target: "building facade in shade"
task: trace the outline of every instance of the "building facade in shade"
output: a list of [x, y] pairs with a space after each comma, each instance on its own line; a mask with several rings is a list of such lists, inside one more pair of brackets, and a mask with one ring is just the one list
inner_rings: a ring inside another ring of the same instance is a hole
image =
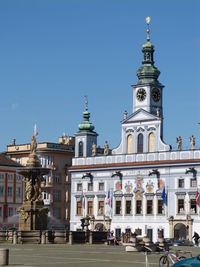
[[[47, 167], [51, 169], [50, 174], [44, 177], [44, 182], [41, 184], [44, 203], [49, 209], [49, 227], [56, 228], [69, 228], [70, 202], [70, 176], [67, 169], [71, 166], [72, 159], [74, 155], [74, 137], [66, 136], [62, 136], [57, 143], [53, 143], [45, 142], [37, 144], [37, 152], [41, 162], [42, 167]], [[7, 155], [12, 159], [25, 166], [27, 162], [30, 151], [30, 144], [16, 144], [14, 140], [12, 145], [7, 145]]]
[[17, 210], [22, 203], [23, 199], [23, 185], [22, 176], [16, 173], [16, 168], [21, 166], [21, 165], [10, 159], [3, 154], [1, 152], [0, 157], [0, 229], [4, 230], [14, 228], [18, 228], [18, 223]]
[[142, 65], [137, 71], [138, 80], [133, 86], [133, 113], [129, 115], [124, 111], [124, 117], [121, 123], [121, 142], [119, 147], [110, 151], [104, 147], [104, 153], [98, 154], [97, 135], [91, 123], [87, 105], [83, 115], [83, 120], [75, 137], [75, 157], [72, 162], [71, 173], [71, 217], [70, 226], [72, 231], [81, 228], [80, 219], [88, 214], [92, 219], [89, 229], [108, 227], [115, 231], [116, 236], [120, 236], [123, 232], [134, 231], [143, 236], [147, 235], [155, 242], [160, 235], [172, 238], [191, 238], [194, 231], [200, 232], [200, 212], [198, 194], [200, 183], [200, 149], [195, 149], [195, 139], [192, 135], [190, 139], [191, 149], [183, 150], [181, 137], [177, 137], [178, 149], [173, 151], [171, 147], [163, 141], [163, 94], [164, 86], [158, 81], [160, 70], [154, 66], [154, 47], [150, 41], [148, 29], [147, 34], [147, 41], [142, 47], [143, 58]]

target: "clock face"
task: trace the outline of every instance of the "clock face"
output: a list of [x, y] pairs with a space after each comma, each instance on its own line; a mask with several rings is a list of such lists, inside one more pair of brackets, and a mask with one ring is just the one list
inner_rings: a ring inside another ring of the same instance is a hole
[[158, 102], [160, 99], [160, 90], [158, 88], [154, 88], [152, 91], [152, 97], [155, 102]]
[[138, 88], [137, 94], [138, 95], [136, 95], [138, 100], [141, 101], [143, 101], [146, 97], [146, 92], [144, 88], [140, 88], [139, 90]]

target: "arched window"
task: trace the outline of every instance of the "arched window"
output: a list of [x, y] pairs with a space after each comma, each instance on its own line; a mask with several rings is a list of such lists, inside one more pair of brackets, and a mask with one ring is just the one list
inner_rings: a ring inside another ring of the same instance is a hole
[[148, 151], [150, 152], [154, 152], [155, 150], [155, 136], [153, 132], [149, 134], [148, 143]]
[[127, 154], [129, 154], [133, 153], [133, 139], [132, 135], [128, 135], [127, 138]]
[[81, 140], [79, 143], [79, 150], [77, 151], [79, 151], [78, 155], [79, 157], [83, 157], [83, 143]]
[[137, 151], [139, 153], [143, 153], [143, 134], [140, 133], [138, 136]]

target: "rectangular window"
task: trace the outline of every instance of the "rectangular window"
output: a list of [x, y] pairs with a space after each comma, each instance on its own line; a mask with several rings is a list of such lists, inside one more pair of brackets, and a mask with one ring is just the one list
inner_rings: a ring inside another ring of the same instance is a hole
[[147, 200], [147, 214], [153, 214], [153, 200]]
[[77, 186], [77, 191], [82, 191], [82, 183], [78, 183]]
[[194, 213], [192, 214], [197, 213], [197, 210], [196, 199], [190, 199], [190, 213]]
[[13, 181], [13, 174], [9, 174], [7, 175], [8, 181]]
[[157, 203], [158, 206], [157, 207], [158, 214], [163, 214], [163, 200], [161, 200], [159, 199]]
[[60, 201], [61, 199], [61, 192], [59, 191], [55, 191], [57, 190], [53, 191], [53, 201]]
[[82, 205], [81, 201], [77, 201], [76, 210], [76, 214], [79, 216], [83, 215], [82, 214]]
[[8, 197], [12, 197], [13, 193], [13, 187], [9, 187], [8, 185]]
[[136, 214], [142, 214], [142, 200], [136, 200]]
[[88, 183], [88, 191], [93, 191], [93, 183]]
[[0, 207], [0, 217], [2, 217], [2, 207]]
[[58, 174], [54, 174], [53, 179], [53, 183], [55, 184], [59, 184], [60, 182], [60, 175]]
[[9, 207], [8, 210], [8, 215], [9, 217], [13, 216], [13, 208]]
[[4, 186], [0, 186], [0, 197], [3, 197], [4, 195]]
[[197, 187], [197, 180], [192, 178], [191, 180], [190, 178], [190, 187]]
[[21, 197], [21, 189], [22, 188], [18, 187], [16, 189], [16, 197], [19, 198]]
[[99, 201], [98, 204], [98, 215], [104, 215], [104, 201]]
[[99, 183], [99, 191], [104, 191], [104, 183]]
[[4, 173], [0, 173], [0, 180], [4, 180], [5, 176]]
[[88, 213], [87, 211], [88, 215], [93, 215], [93, 201], [88, 201], [88, 205], [87, 209], [88, 207]]
[[18, 174], [16, 176], [16, 181], [18, 181], [18, 182], [22, 180], [22, 176]]
[[178, 199], [178, 213], [181, 213], [179, 214], [184, 213], [184, 199]]
[[127, 215], [131, 214], [131, 207], [132, 205], [131, 200], [126, 200], [126, 210], [125, 208], [126, 212]]
[[116, 213], [115, 211], [116, 215], [121, 215], [121, 200], [116, 200]]
[[184, 179], [178, 179], [178, 187], [180, 188], [184, 188]]

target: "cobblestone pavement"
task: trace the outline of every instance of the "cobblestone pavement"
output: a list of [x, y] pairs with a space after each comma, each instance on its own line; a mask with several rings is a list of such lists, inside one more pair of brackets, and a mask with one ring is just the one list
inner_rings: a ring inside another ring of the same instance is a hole
[[[9, 248], [9, 266], [24, 266], [36, 266], [43, 267], [52, 266], [59, 267], [63, 266], [78, 267], [123, 267], [146, 267], [145, 258], [146, 257], [144, 253], [125, 252], [125, 247], [121, 246], [92, 245], [55, 245], [29, 245], [31, 244], [23, 245], [15, 245], [1, 244], [0, 248]], [[161, 254], [153, 254], [148, 256], [149, 267], [158, 267], [159, 257], [160, 259]], [[179, 249], [192, 251], [193, 255], [194, 256], [200, 253], [200, 248], [176, 247], [175, 250]]]

